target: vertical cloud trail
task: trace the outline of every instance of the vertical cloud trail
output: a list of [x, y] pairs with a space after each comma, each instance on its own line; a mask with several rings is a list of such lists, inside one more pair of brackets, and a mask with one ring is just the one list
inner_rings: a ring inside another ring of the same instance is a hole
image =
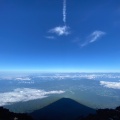
[[[58, 26], [53, 28], [48, 31], [50, 33], [54, 33], [59, 36], [61, 36], [66, 35], [66, 36], [70, 34], [71, 32], [70, 31], [70, 27], [66, 25], [66, 13], [67, 15], [66, 10], [66, 1], [68, 0], [63, 0], [63, 14], [62, 12], [63, 16], [63, 21], [64, 25], [62, 26]], [[49, 39], [54, 38], [53, 36], [51, 37], [52, 36], [47, 36], [45, 37]]]
[[63, 22], [66, 23], [66, 0], [63, 0]]

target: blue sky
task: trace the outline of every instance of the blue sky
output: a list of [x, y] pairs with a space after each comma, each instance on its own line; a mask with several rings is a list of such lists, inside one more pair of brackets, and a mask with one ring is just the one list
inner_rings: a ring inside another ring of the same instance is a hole
[[35, 71], [33, 70], [43, 71], [80, 72], [120, 72], [120, 9], [120, 0], [57, 0], [17, 0], [5, 1], [1, 0], [0, 3], [0, 70], [18, 70], [22, 70], [26, 71], [28, 70]]

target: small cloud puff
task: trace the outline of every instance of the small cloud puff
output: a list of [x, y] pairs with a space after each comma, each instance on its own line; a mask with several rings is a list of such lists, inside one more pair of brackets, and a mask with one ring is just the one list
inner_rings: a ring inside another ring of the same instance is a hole
[[112, 82], [104, 81], [100, 81], [100, 85], [103, 85], [104, 87], [116, 89], [120, 89], [120, 82]]
[[65, 25], [66, 26], [59, 26], [49, 30], [50, 33], [54, 33], [58, 35], [59, 36], [66, 35], [70, 34], [69, 28], [70, 29], [69, 27]]
[[11, 104], [17, 102], [23, 101], [27, 101], [37, 99], [41, 99], [49, 96], [46, 95], [55, 94], [61, 94], [65, 92], [65, 91], [60, 90], [58, 91], [46, 91], [37, 89], [23, 88], [18, 88], [13, 91], [9, 92], [0, 93], [0, 106]]
[[88, 36], [86, 41], [82, 44], [81, 43], [81, 47], [83, 47], [98, 40], [99, 38], [106, 34], [106, 33], [102, 31], [96, 31], [98, 30], [95, 31]]

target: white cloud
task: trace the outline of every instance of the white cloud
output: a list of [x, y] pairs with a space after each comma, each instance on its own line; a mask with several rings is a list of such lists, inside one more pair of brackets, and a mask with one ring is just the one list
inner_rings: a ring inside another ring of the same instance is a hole
[[58, 91], [46, 91], [37, 89], [23, 88], [18, 88], [16, 89], [15, 90], [10, 92], [0, 93], [0, 106], [1, 106], [14, 103], [17, 102], [23, 101], [27, 101], [37, 99], [41, 99], [49, 96], [46, 95], [55, 94], [61, 94], [65, 92], [65, 91], [60, 90]]
[[58, 35], [59, 36], [66, 35], [70, 34], [69, 28], [70, 29], [68, 26], [59, 26], [54, 28], [48, 31], [51, 33], [54, 33]]
[[104, 87], [116, 89], [120, 89], [120, 82], [110, 82], [104, 81], [100, 81], [100, 85], [103, 85]]
[[[51, 33], [57, 34], [59, 36], [65, 35], [69, 35], [70, 33], [70, 27], [68, 26], [66, 26], [66, 13], [67, 15], [66, 10], [66, 6], [67, 8], [66, 4], [66, 0], [63, 0], [63, 14], [62, 12], [63, 16], [63, 20], [64, 24], [63, 26], [58, 26], [49, 30], [48, 32]], [[55, 37], [48, 36], [45, 38], [52, 39]]]
[[19, 81], [20, 84], [34, 84], [34, 81]]
[[14, 79], [18, 80], [31, 80], [31, 78], [27, 77], [19, 77]]
[[95, 31], [88, 36], [86, 41], [82, 44], [81, 43], [81, 47], [83, 47], [98, 40], [99, 38], [106, 34], [106, 33], [102, 31], [96, 31], [98, 30]]

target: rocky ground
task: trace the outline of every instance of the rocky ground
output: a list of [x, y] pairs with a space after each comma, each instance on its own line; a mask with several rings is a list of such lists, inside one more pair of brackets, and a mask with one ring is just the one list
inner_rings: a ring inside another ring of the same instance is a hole
[[32, 120], [34, 119], [30, 116], [24, 113], [23, 114], [21, 113], [14, 113], [9, 111], [9, 110], [2, 107], [0, 107], [0, 120]]

